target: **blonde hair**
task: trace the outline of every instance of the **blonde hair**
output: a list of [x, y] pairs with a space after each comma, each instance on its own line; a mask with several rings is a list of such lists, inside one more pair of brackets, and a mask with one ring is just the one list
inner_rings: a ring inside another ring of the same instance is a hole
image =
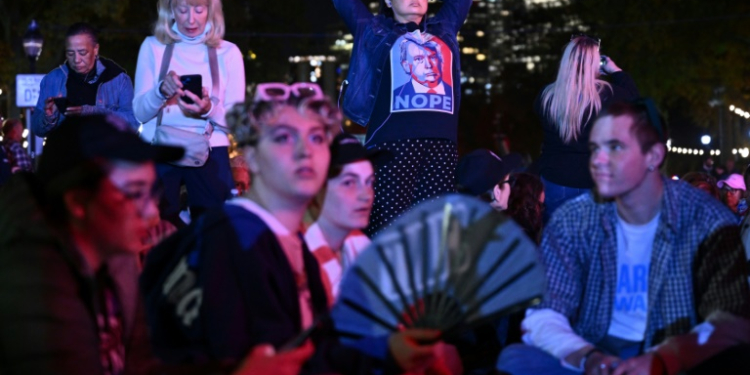
[[566, 143], [576, 140], [581, 131], [582, 125], [594, 117], [601, 109], [601, 101], [599, 93], [605, 86], [611, 90], [610, 84], [597, 78], [600, 65], [599, 41], [587, 36], [582, 36], [574, 39], [567, 44], [560, 64], [556, 81], [545, 88], [542, 95], [542, 109], [546, 118], [553, 122], [557, 127], [561, 138]]
[[[158, 18], [154, 26], [154, 34], [158, 41], [166, 45], [182, 40], [171, 28], [175, 21], [172, 6], [172, 2], [181, 0], [158, 0], [157, 6]], [[208, 20], [212, 25], [211, 29], [206, 36], [205, 45], [212, 47], [218, 47], [224, 37], [225, 29], [225, 25], [221, 0], [205, 0], [208, 4]]]
[[329, 143], [340, 130], [342, 115], [339, 109], [326, 97], [321, 99], [291, 97], [283, 101], [255, 101], [249, 100], [242, 103], [235, 104], [226, 115], [226, 121], [239, 147], [256, 146], [258, 142], [262, 125], [267, 119], [275, 115], [281, 108], [289, 106], [295, 108], [300, 114], [320, 122], [324, 127]]

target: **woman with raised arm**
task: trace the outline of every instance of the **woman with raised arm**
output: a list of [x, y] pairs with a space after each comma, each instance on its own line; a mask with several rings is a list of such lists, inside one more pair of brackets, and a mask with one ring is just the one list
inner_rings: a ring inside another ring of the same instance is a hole
[[[638, 91], [631, 77], [617, 66], [613, 60], [606, 56], [600, 55], [600, 39], [582, 34], [577, 34], [572, 36], [563, 53], [556, 80], [542, 91], [535, 103], [535, 110], [542, 121], [543, 137], [542, 153], [539, 162], [540, 173], [545, 187], [546, 205], [545, 217], [549, 218], [562, 203], [588, 191], [594, 186], [588, 169], [589, 157], [588, 140], [592, 125], [599, 112], [610, 103], [617, 100], [631, 100], [638, 97]], [[600, 79], [603, 74], [609, 76], [609, 82]]]

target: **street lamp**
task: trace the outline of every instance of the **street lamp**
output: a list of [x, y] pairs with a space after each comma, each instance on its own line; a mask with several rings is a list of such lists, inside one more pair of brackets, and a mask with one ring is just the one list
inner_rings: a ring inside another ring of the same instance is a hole
[[701, 142], [703, 145], [707, 145], [710, 144], [711, 140], [711, 137], [708, 135], [703, 135], [701, 138]]
[[43, 39], [36, 21], [32, 19], [23, 38], [23, 45], [24, 51], [30, 62], [30, 69], [32, 74], [36, 73], [36, 63], [42, 51], [43, 43]]
[[[36, 73], [36, 63], [42, 51], [43, 43], [43, 39], [36, 20], [32, 20], [27, 29], [22, 40], [24, 51], [29, 61], [31, 75]], [[25, 111], [26, 123], [26, 127], [29, 131], [28, 144], [28, 149], [27, 149], [32, 160], [34, 160], [40, 148], [40, 139], [33, 134], [31, 124], [31, 109], [27, 107]]]

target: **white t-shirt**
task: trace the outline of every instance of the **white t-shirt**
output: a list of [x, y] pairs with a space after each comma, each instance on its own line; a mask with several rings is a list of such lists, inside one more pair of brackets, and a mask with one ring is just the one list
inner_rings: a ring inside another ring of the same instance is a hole
[[652, 250], [660, 215], [658, 214], [649, 222], [642, 225], [635, 225], [627, 223], [618, 215], [617, 231], [617, 281], [611, 321], [608, 334], [620, 338], [631, 341], [643, 341], [645, 332], [648, 313], [648, 281]]

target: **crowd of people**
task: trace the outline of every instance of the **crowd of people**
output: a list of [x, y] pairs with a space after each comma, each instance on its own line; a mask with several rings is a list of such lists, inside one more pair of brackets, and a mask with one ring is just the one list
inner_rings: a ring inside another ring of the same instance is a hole
[[[534, 104], [545, 137], [537, 168], [529, 168], [519, 154], [479, 149], [458, 158], [456, 133], [461, 89], [458, 33], [470, 10], [472, 0], [444, 0], [439, 12], [428, 18], [428, 0], [382, 0], [376, 16], [358, 0], [332, 1], [354, 38], [351, 61], [338, 106], [315, 83], [259, 83], [247, 100], [242, 53], [224, 38], [225, 27], [221, 0], [158, 0], [154, 33], [141, 44], [134, 81], [114, 62], [100, 56], [95, 27], [77, 22], [66, 33], [66, 60], [42, 79], [39, 101], [30, 119], [33, 132], [47, 138], [36, 166], [22, 148], [23, 123], [13, 119], [3, 122], [0, 213], [0, 374], [397, 374], [747, 374], [750, 367], [750, 220], [747, 209], [750, 168], [743, 175], [730, 164], [719, 174], [696, 170], [675, 181], [660, 172], [667, 155], [668, 126], [650, 99], [641, 98], [632, 78], [599, 50], [601, 40], [584, 34], [573, 35], [565, 47], [555, 82], [543, 88]], [[538, 248], [538, 257], [546, 272], [546, 293], [538, 304], [506, 316], [495, 316], [454, 339], [433, 328], [401, 326], [386, 335], [345, 341], [330, 315], [346, 275], [374, 237], [415, 206], [456, 191], [512, 218]], [[340, 131], [343, 115], [367, 129], [364, 140]]]

